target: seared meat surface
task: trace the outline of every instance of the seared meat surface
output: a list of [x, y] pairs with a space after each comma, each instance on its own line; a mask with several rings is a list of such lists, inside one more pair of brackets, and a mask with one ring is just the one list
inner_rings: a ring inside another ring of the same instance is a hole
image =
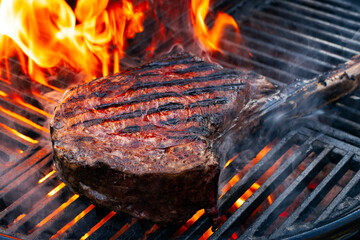
[[225, 69], [215, 64], [205, 62], [188, 54], [183, 53], [163, 57], [157, 61], [111, 76], [100, 78], [67, 91], [55, 111], [51, 126], [55, 165], [62, 179], [77, 192], [87, 197], [95, 203], [117, 211], [125, 212], [139, 218], [149, 219], [155, 222], [166, 223], [187, 219], [199, 209], [214, 206], [216, 201], [217, 185], [219, 166], [215, 143], [227, 129], [231, 127], [233, 119], [239, 119], [239, 115], [246, 117], [251, 112], [256, 112], [265, 102], [264, 94], [274, 89], [264, 77], [252, 73]]

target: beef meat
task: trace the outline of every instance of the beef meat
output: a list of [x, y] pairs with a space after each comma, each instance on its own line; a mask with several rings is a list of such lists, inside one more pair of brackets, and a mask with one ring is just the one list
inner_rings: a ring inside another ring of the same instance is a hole
[[111, 76], [100, 78], [67, 91], [60, 103], [56, 108], [51, 123], [51, 134], [54, 151], [55, 166], [62, 179], [76, 192], [87, 197], [96, 204], [118, 211], [125, 212], [139, 218], [151, 220], [160, 223], [168, 223], [187, 219], [199, 209], [213, 207], [216, 201], [220, 154], [225, 151], [228, 138], [246, 139], [248, 134], [269, 119], [279, 122], [283, 118], [297, 117], [312, 109], [332, 101], [353, 90], [358, 86], [360, 73], [360, 57], [358, 56], [333, 71], [310, 80], [296, 82], [283, 91], [278, 91], [262, 76], [246, 71], [224, 69], [218, 65], [205, 62], [198, 58], [185, 53], [167, 55], [154, 62]]
[[217, 183], [219, 172], [218, 154], [214, 150], [214, 143], [231, 123], [233, 119], [241, 113], [245, 116], [247, 112], [256, 110], [262, 105], [259, 100], [274, 87], [263, 77], [253, 73], [224, 69], [218, 65], [205, 62], [188, 54], [183, 53], [164, 57], [155, 62], [111, 76], [100, 78], [67, 91], [55, 111], [51, 125], [51, 129], [55, 166], [61, 177], [73, 190], [85, 196], [97, 204], [114, 210], [128, 213], [139, 218], [149, 219], [155, 222], [166, 223], [187, 219], [199, 209], [214, 206], [217, 198]]

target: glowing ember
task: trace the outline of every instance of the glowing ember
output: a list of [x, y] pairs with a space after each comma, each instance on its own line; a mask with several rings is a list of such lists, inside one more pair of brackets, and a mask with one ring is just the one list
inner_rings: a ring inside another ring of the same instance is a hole
[[[218, 198], [220, 198], [232, 187], [238, 182], [243, 175], [244, 174], [241, 170], [240, 172], [233, 176], [227, 184], [225, 184], [221, 190], [221, 196]], [[267, 145], [258, 153], [254, 159], [252, 159], [248, 165], [252, 165], [249, 167], [251, 167], [254, 165], [266, 155], [271, 149], [274, 144], [274, 142], [272, 142]], [[239, 154], [237, 154], [237, 155], [230, 159], [225, 165], [226, 166], [230, 164]]]
[[30, 232], [30, 233], [34, 231], [38, 228], [44, 225], [45, 224], [56, 215], [60, 213], [62, 211], [77, 199], [79, 196], [78, 194], [74, 194], [70, 199], [61, 205], [54, 211], [45, 218], [34, 227]]
[[82, 240], [86, 239], [93, 233], [109, 220], [115, 215], [117, 214], [113, 211], [112, 211], [99, 222], [93, 227], [91, 228], [89, 232], [88, 232], [79, 239]]
[[57, 193], [59, 191], [64, 187], [66, 186], [65, 183], [60, 183], [60, 184], [48, 193], [47, 195], [50, 197]]
[[[257, 183], [254, 183], [242, 196], [238, 199], [230, 209], [232, 210], [230, 211], [235, 211], [237, 209], [253, 194], [261, 185]], [[270, 195], [269, 197], [268, 195], [267, 199], [269, 204], [271, 205], [273, 201]]]
[[7, 97], [8, 95], [8, 94], [2, 91], [0, 91], [0, 96], [3, 97]]
[[212, 228], [211, 226], [208, 230], [207, 228], [207, 232], [206, 230], [203, 235], [198, 239], [200, 240], [204, 240], [208, 239], [213, 233]]
[[238, 239], [238, 235], [235, 233], [233, 233], [231, 237], [231, 239]]
[[52, 115], [46, 112], [45, 111], [35, 107], [32, 105], [28, 103], [24, 102], [24, 101], [20, 96], [13, 94], [12, 99], [19, 104], [34, 111], [43, 115], [50, 118], [51, 116], [52, 118]]
[[51, 176], [57, 171], [53, 170], [50, 172], [38, 181], [39, 184], [43, 182]]
[[25, 213], [20, 215], [13, 221], [13, 225], [14, 224], [20, 220], [27, 215]]
[[133, 218], [132, 217], [132, 221], [130, 223], [126, 223], [121, 229], [112, 236], [109, 240], [114, 240], [118, 239], [121, 235], [135, 223], [137, 222], [137, 219]]
[[142, 238], [145, 239], [147, 239], [148, 235], [152, 234], [153, 233], [157, 230], [159, 229], [159, 225], [155, 224], [150, 228], [150, 229], [145, 232]]
[[209, 30], [205, 23], [205, 19], [208, 13], [209, 6], [210, 0], [191, 0], [191, 19], [193, 24], [194, 30], [194, 34], [205, 48], [206, 50], [217, 51], [221, 51], [219, 47], [219, 41], [221, 37], [223, 31], [225, 27], [230, 26], [234, 28], [238, 33], [238, 27], [236, 21], [230, 16], [226, 14], [221, 12], [217, 14], [213, 28]]
[[224, 167], [224, 169], [234, 161], [240, 154], [239, 152], [238, 154], [237, 154], [229, 160], [227, 162], [224, 166], [223, 169]]
[[47, 133], [50, 133], [49, 129], [46, 128], [39, 125], [24, 117], [11, 111], [0, 106], [0, 111], [4, 113], [21, 121], [35, 128]]
[[26, 141], [34, 144], [38, 143], [38, 141], [31, 138], [21, 133], [16, 130], [9, 127], [4, 124], [0, 123], [0, 126], [5, 129], [22, 139]]
[[67, 224], [62, 228], [55, 234], [49, 239], [56, 239], [62, 234], [75, 224], [78, 221], [91, 211], [94, 207], [95, 209], [95, 205], [92, 204], [74, 218], [72, 221]]
[[206, 210], [202, 209], [198, 211], [181, 227], [177, 232], [175, 232], [174, 236], [179, 236], [183, 234], [188, 228], [202, 216], [205, 212], [205, 211]]

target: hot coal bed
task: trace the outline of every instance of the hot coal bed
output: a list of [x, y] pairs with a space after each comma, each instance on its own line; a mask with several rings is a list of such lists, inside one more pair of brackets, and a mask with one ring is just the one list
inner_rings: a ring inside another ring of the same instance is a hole
[[[219, 191], [218, 207], [221, 218], [221, 226], [212, 229], [212, 217], [202, 209], [185, 223], [163, 226], [97, 207], [68, 189], [57, 177], [52, 165], [52, 152], [48, 130], [45, 126], [51, 116], [47, 106], [52, 106], [69, 84], [67, 79], [74, 75], [65, 68], [56, 79], [50, 79], [51, 86], [36, 85], [42, 94], [30, 94], [28, 90], [33, 84], [26, 75], [18, 74], [19, 62], [10, 60], [10, 71], [2, 71], [2, 78], [12, 82], [0, 81], [0, 239], [146, 239], [166, 239], [170, 238], [193, 239], [276, 239], [287, 238], [302, 239], [315, 237], [333, 239], [347, 239], [360, 237], [360, 191], [359, 187], [360, 173], [360, 89], [351, 94], [305, 117], [279, 125], [267, 125], [254, 136], [240, 146], [235, 142], [229, 147], [227, 155], [228, 161], [222, 170]], [[235, 4], [224, 1], [215, 3], [219, 9], [223, 9], [234, 17], [239, 24], [241, 39], [236, 41], [232, 30], [228, 30], [221, 41], [223, 54], [212, 54], [212, 60], [230, 68], [247, 68], [265, 76], [280, 87], [285, 87], [297, 79], [311, 79], [347, 61], [354, 56], [360, 54], [360, 5], [354, 1], [326, 0], [317, 1], [307, 0], [295, 0], [289, 1], [275, 0], [271, 1], [239, 1]], [[139, 64], [144, 54], [142, 47], [151, 39], [145, 31], [133, 40], [128, 51], [129, 58], [121, 62], [123, 69]], [[194, 43], [185, 39], [183, 43], [185, 49], [194, 50]], [[156, 48], [160, 52], [174, 43], [169, 40]], [[180, 28], [172, 38], [180, 39], [184, 34]], [[168, 26], [175, 26], [181, 19], [180, 15]], [[22, 98], [9, 98], [10, 93], [17, 93]]]

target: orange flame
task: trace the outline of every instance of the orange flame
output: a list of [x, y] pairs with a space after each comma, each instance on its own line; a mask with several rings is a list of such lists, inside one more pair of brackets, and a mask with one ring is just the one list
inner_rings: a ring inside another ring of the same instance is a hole
[[238, 27], [236, 22], [230, 15], [220, 12], [217, 14], [213, 28], [210, 31], [205, 22], [205, 19], [208, 13], [209, 6], [210, 0], [191, 0], [191, 18], [194, 29], [194, 34], [206, 50], [215, 51], [221, 51], [219, 47], [219, 41], [221, 37], [223, 31], [226, 26], [230, 26], [234, 28], [238, 33]]
[[[97, 76], [99, 65], [102, 65], [103, 75], [109, 74], [111, 56], [115, 53], [123, 57], [126, 39], [134, 37], [136, 33], [143, 31], [144, 12], [148, 7], [147, 2], [134, 7], [129, 0], [124, 0], [115, 4], [110, 4], [108, 0], [79, 0], [74, 12], [65, 0], [8, 0], [0, 2], [0, 55], [6, 59], [17, 54], [22, 66], [23, 71], [28, 74], [32, 79], [50, 87], [55, 88], [47, 83], [46, 76], [46, 70], [59, 65], [65, 63], [80, 71], [84, 71], [91, 78]], [[28, 58], [27, 62], [24, 57], [23, 52]]]

